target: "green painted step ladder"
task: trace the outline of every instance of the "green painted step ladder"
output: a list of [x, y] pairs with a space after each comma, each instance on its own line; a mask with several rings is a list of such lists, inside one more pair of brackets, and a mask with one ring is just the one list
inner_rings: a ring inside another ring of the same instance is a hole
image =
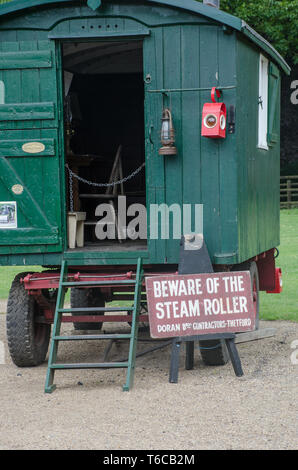
[[[62, 264], [55, 312], [52, 337], [49, 355], [45, 389], [45, 393], [52, 393], [56, 387], [54, 384], [54, 374], [57, 369], [68, 369], [115, 368], [127, 368], [126, 382], [123, 386], [123, 391], [128, 391], [132, 388], [133, 384], [136, 354], [141, 296], [143, 276], [142, 260], [140, 257], [138, 260], [135, 280], [110, 281], [78, 282], [68, 282], [68, 268], [67, 261], [63, 260]], [[112, 339], [125, 339], [129, 340], [129, 356], [127, 362], [85, 363], [56, 363], [57, 359], [58, 345], [60, 341], [99, 340], [110, 340]], [[116, 312], [114, 311], [132, 311], [132, 321], [130, 334], [114, 334], [88, 335], [62, 336], [60, 334], [63, 313], [80, 312]], [[108, 308], [104, 307], [100, 307], [69, 309], [64, 309], [64, 301], [66, 292], [69, 287], [92, 287], [96, 286], [107, 285], [135, 285], [134, 294], [134, 303], [133, 307], [115, 307]]]

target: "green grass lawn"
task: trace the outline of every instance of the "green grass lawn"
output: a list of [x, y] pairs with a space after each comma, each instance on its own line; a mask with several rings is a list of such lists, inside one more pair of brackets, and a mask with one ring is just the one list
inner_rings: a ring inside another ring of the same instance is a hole
[[262, 319], [269, 320], [285, 320], [298, 321], [298, 209], [281, 210], [281, 244], [279, 248], [280, 255], [276, 260], [276, 266], [282, 268], [283, 280], [283, 292], [280, 294], [267, 294], [261, 291], [260, 306], [260, 314]]
[[12, 282], [14, 278], [18, 273], [25, 272], [37, 272], [42, 270], [43, 269], [37, 266], [27, 266], [19, 267], [21, 266], [17, 266], [15, 267], [1, 267], [0, 270], [0, 299], [2, 299], [6, 300], [8, 295], [9, 290]]
[[[285, 320], [298, 321], [298, 209], [281, 210], [281, 244], [279, 248], [280, 254], [276, 261], [276, 265], [282, 268], [283, 276], [283, 294], [271, 294], [261, 293], [260, 306], [260, 313], [261, 319], [268, 320]], [[14, 276], [20, 272], [25, 271], [39, 271], [39, 267], [4, 267], [0, 269], [0, 299], [7, 299], [9, 289]]]

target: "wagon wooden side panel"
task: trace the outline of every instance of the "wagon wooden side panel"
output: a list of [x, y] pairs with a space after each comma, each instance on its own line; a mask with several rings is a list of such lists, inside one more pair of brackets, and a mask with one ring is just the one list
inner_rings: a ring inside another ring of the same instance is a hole
[[[260, 51], [238, 37], [237, 46], [237, 82], [238, 86], [237, 103], [237, 147], [238, 169], [238, 213], [239, 223], [238, 227], [239, 241], [239, 263], [253, 257], [255, 252], [262, 253], [274, 246], [278, 246], [280, 241], [279, 226], [279, 201], [280, 149], [279, 127], [280, 119], [280, 73], [273, 63], [269, 62], [269, 71], [268, 78], [269, 82], [268, 137], [268, 149], [258, 148], [258, 108], [262, 104], [257, 104], [259, 97], [259, 71]], [[247, 128], [249, 122], [249, 133]]]

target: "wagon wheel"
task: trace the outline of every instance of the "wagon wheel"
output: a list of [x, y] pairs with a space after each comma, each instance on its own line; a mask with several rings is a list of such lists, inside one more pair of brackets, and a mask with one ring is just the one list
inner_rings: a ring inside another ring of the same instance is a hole
[[[204, 364], [209, 365], [223, 365], [227, 363], [229, 359], [228, 351], [224, 340], [212, 340], [208, 341], [200, 341], [199, 343], [201, 355], [203, 360]], [[257, 266], [255, 262], [245, 262], [245, 263], [233, 266], [232, 271], [250, 271], [251, 277], [253, 296], [253, 301], [255, 316], [255, 329], [259, 329], [259, 279]]]
[[29, 273], [21, 273], [17, 275], [12, 283], [8, 298], [7, 311], [7, 335], [9, 351], [12, 359], [15, 364], [20, 367], [25, 367], [36, 366], [42, 363], [45, 359], [47, 352], [49, 343], [51, 328], [51, 324], [37, 323], [35, 318], [42, 313], [35, 299], [25, 290], [24, 285], [20, 283], [20, 279], [26, 276]]
[[232, 269], [232, 271], [250, 271], [253, 298], [253, 302], [255, 321], [255, 330], [259, 330], [259, 279], [258, 270], [256, 262], [252, 261], [248, 262], [247, 262], [237, 265], [235, 265]]
[[225, 341], [226, 340], [204, 340], [199, 342], [199, 346], [202, 359], [205, 365], [210, 365], [214, 366], [219, 365], [225, 365], [229, 360], [229, 355]]
[[[148, 311], [147, 302], [141, 302], [140, 309], [139, 315], [143, 315], [147, 313], [148, 313]], [[140, 322], [139, 325], [139, 331], [149, 331], [149, 322]], [[132, 322], [128, 322], [129, 325], [132, 326]], [[131, 315], [131, 313], [127, 312], [127, 313]]]
[[[72, 288], [70, 298], [71, 308], [77, 308], [81, 307], [85, 308], [96, 307], [105, 307], [105, 301], [99, 288], [94, 288], [96, 289], [88, 288], [89, 289]], [[102, 327], [102, 322], [94, 323], [83, 323], [79, 322], [77, 323], [73, 323], [75, 330], [100, 330]], [[104, 312], [87, 312], [73, 312], [73, 316], [99, 315], [104, 315]]]
[[[141, 302], [140, 316], [141, 315], [148, 314], [148, 309], [147, 302]], [[149, 322], [140, 322], [139, 327], [141, 331], [149, 331]]]

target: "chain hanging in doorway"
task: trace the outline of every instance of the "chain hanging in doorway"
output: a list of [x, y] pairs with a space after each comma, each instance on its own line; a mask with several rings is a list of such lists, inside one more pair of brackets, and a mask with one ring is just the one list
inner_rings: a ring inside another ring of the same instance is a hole
[[109, 183], [94, 183], [96, 182], [89, 181], [79, 176], [73, 172], [70, 168], [68, 164], [65, 165], [69, 173], [69, 187], [70, 207], [70, 212], [74, 212], [73, 195], [73, 178], [74, 178], [81, 182], [92, 186], [99, 187], [111, 187], [122, 184], [126, 182], [136, 176], [145, 166], [145, 161], [142, 165], [135, 170], [129, 175], [125, 177], [120, 180]]

